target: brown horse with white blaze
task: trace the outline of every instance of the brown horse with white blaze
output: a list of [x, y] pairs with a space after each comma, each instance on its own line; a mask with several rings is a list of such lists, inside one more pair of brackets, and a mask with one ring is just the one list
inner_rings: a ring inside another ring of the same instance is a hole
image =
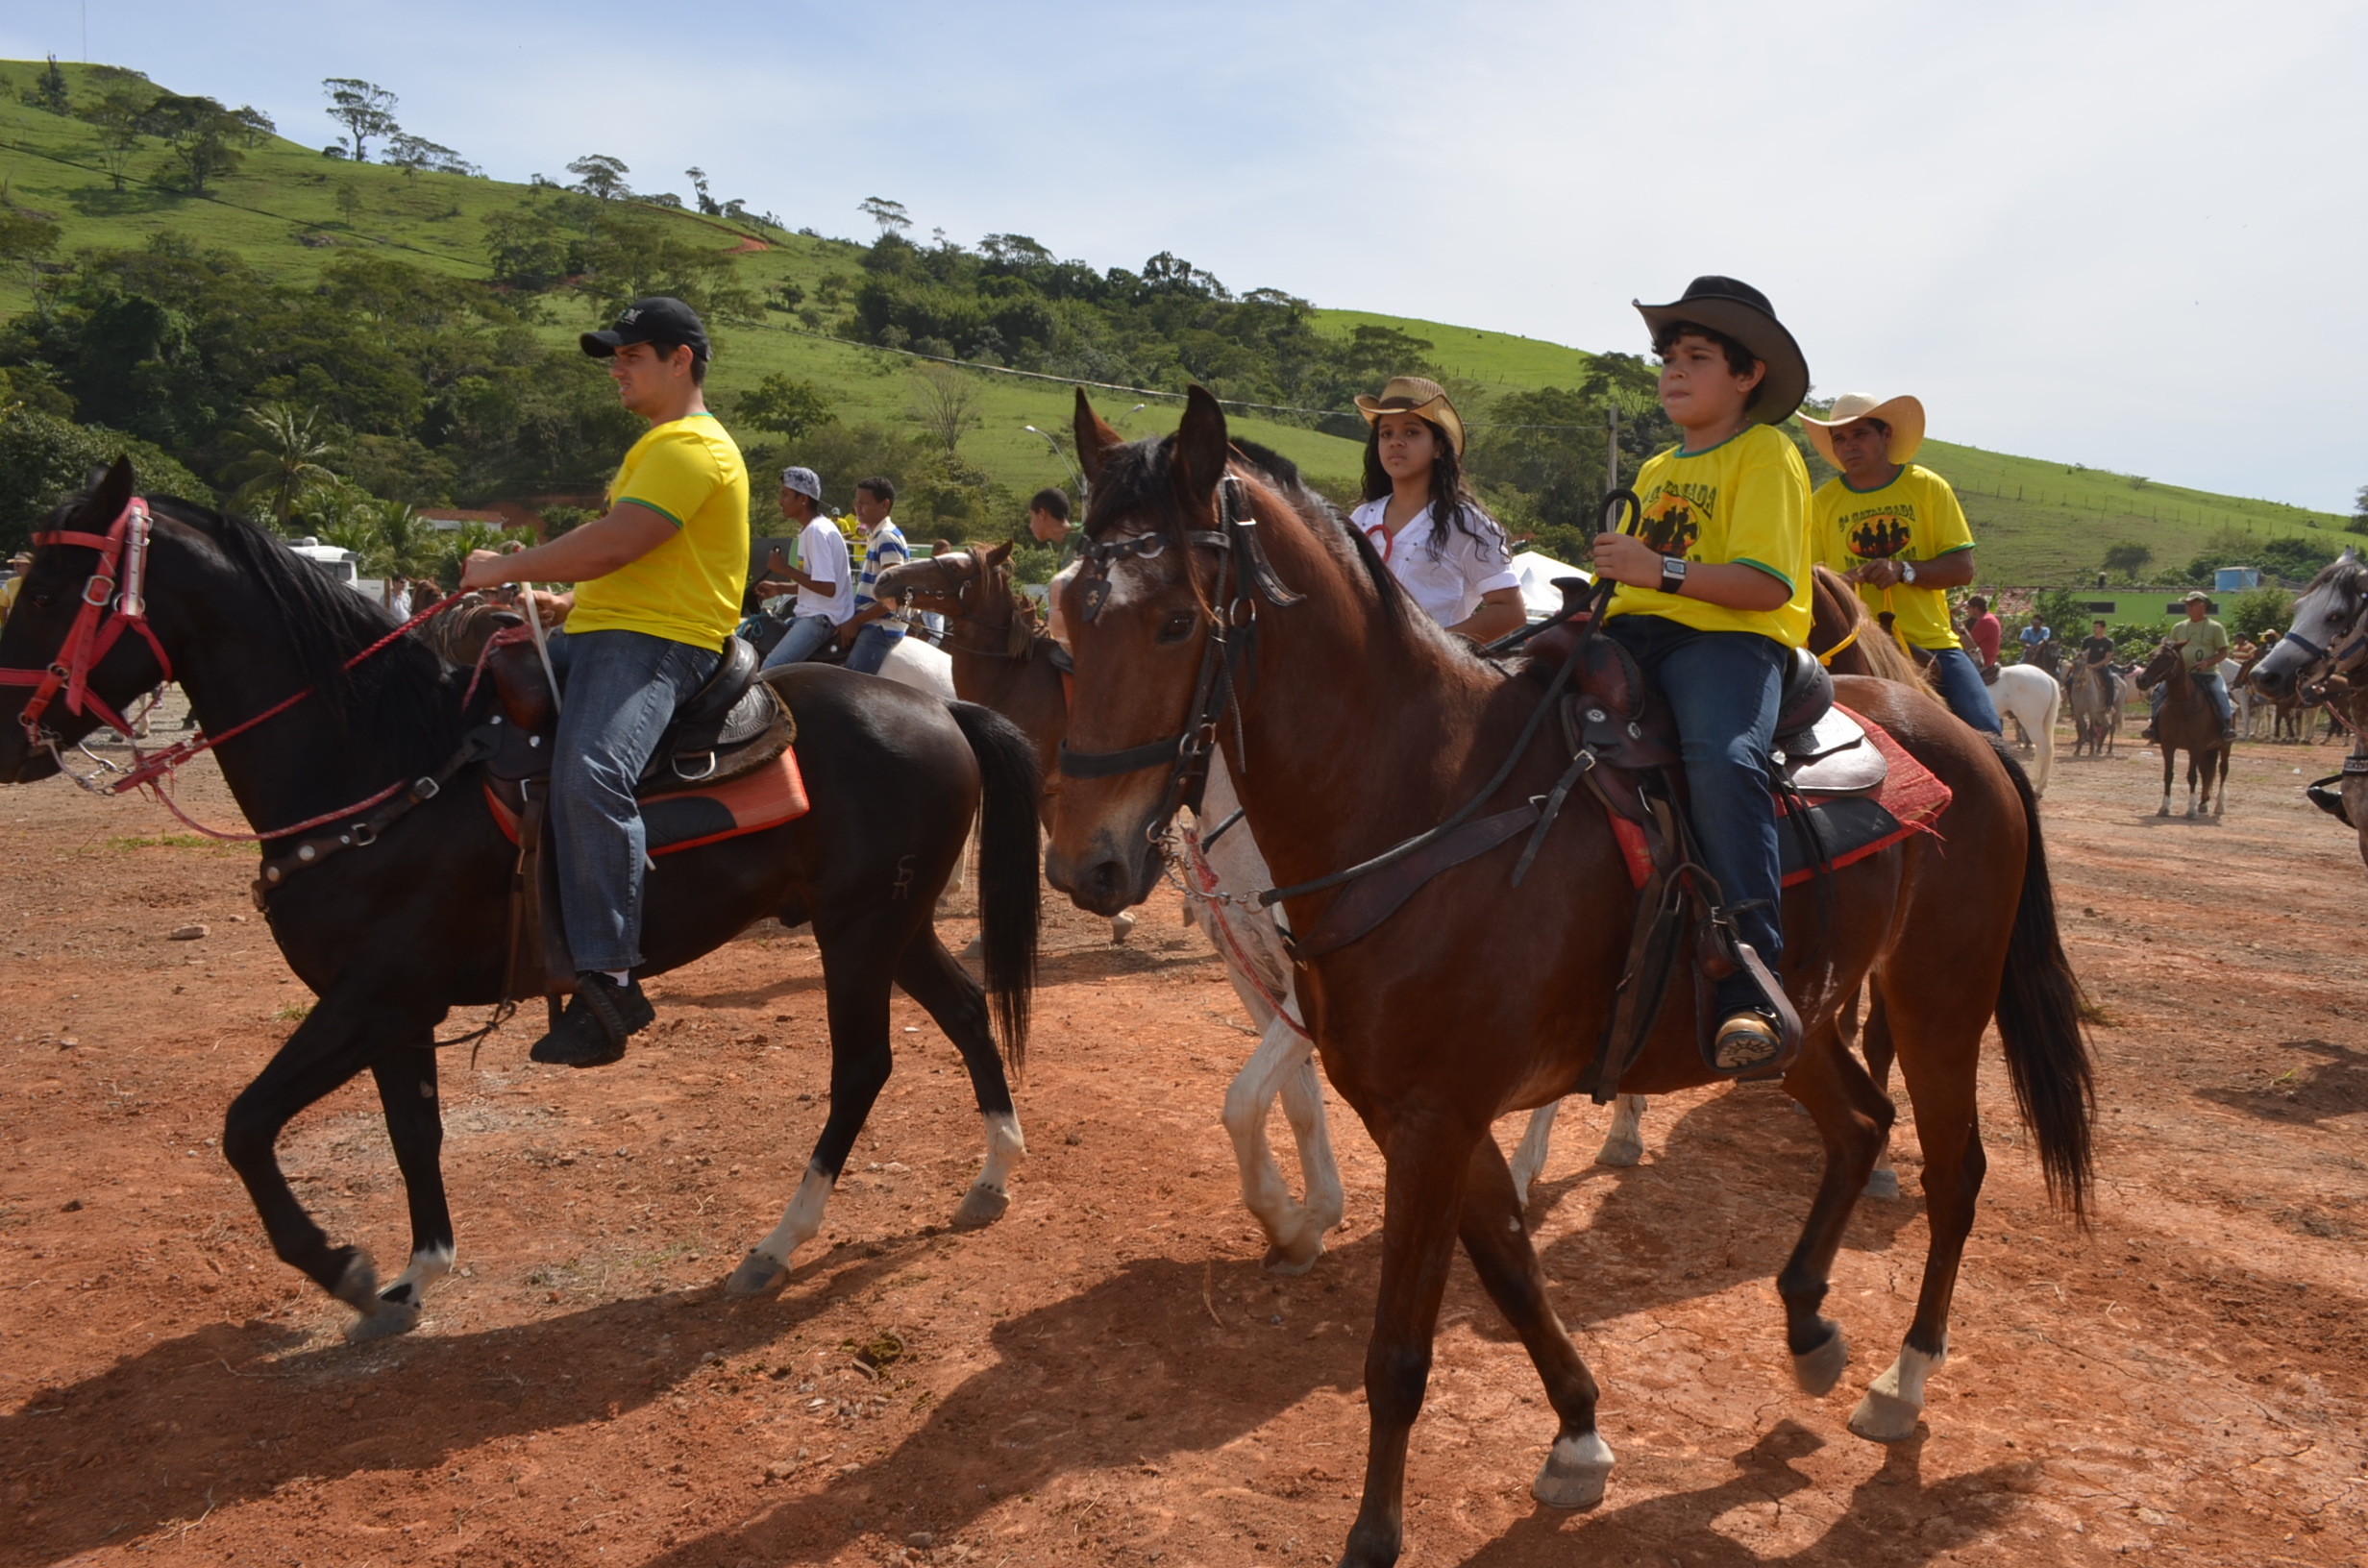
[[[1483, 660], [1409, 603], [1376, 555], [1308, 497], [1281, 492], [1231, 458], [1222, 409], [1196, 387], [1174, 437], [1125, 445], [1078, 396], [1076, 444], [1093, 484], [1087, 559], [1064, 604], [1077, 669], [1048, 874], [1082, 906], [1104, 914], [1143, 899], [1158, 875], [1157, 845], [1180, 792], [1172, 760], [1213, 732], [1275, 875], [1293, 885], [1351, 868], [1472, 806], [1499, 812], [1549, 793], [1569, 757], [1559, 746], [1516, 747], [1544, 694], [1544, 676]], [[1555, 822], [1524, 882], [1510, 882], [1522, 835], [1433, 876], [1369, 935], [1301, 962], [1298, 982], [1328, 1077], [1364, 1121], [1387, 1160], [1382, 1281], [1365, 1370], [1371, 1422], [1364, 1494], [1344, 1560], [1377, 1565], [1399, 1556], [1407, 1442], [1427, 1381], [1439, 1306], [1457, 1241], [1531, 1355], [1560, 1424], [1534, 1494], [1551, 1506], [1589, 1507], [1602, 1497], [1613, 1458], [1595, 1429], [1596, 1385], [1556, 1316], [1491, 1122], [1567, 1093], [1595, 1051], [1629, 945], [1635, 895], [1610, 824], [1582, 794]], [[1885, 680], [1838, 680], [1840, 700], [1887, 728], [1955, 793], [1935, 835], [1917, 834], [1834, 872], [1831, 900], [1808, 887], [1787, 899], [1784, 978], [1803, 1016], [1807, 1043], [1785, 1087], [1817, 1120], [1827, 1159], [1804, 1234], [1778, 1280], [1798, 1383], [1813, 1394], [1830, 1390], [1847, 1361], [1838, 1327], [1818, 1314], [1834, 1256], [1894, 1111], [1838, 1041], [1838, 1009], [1868, 979], [1885, 1001], [1923, 1145], [1932, 1243], [1907, 1345], [1850, 1417], [1860, 1434], [1891, 1441], [1915, 1430], [1926, 1379], [1945, 1357], [1948, 1309], [1985, 1168], [1974, 1105], [1981, 1038], [1993, 1014], [2051, 1191], [2078, 1214], [2089, 1182], [2091, 1094], [2076, 982], [2060, 949], [2033, 796], [2010, 759], [1925, 695]], [[1714, 1082], [1699, 1052], [1690, 986], [1679, 985], [1623, 1090], [1653, 1093]], [[1293, 931], [1311, 932], [1338, 893], [1327, 887], [1283, 899]]]

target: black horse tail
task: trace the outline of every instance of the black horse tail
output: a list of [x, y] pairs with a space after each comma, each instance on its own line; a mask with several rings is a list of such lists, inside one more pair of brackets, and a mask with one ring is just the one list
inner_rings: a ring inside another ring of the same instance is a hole
[[1039, 799], [1043, 785], [1034, 750], [1025, 734], [1002, 716], [981, 705], [956, 700], [948, 705], [978, 761], [983, 788], [979, 836], [979, 904], [985, 987], [996, 1017], [1006, 1063], [1016, 1076], [1024, 1067], [1038, 954], [1041, 903]]
[[2027, 826], [2025, 875], [1997, 1001], [1996, 1017], [2018, 1107], [2036, 1142], [2044, 1182], [2052, 1203], [2069, 1210], [2084, 1226], [2093, 1175], [2094, 1069], [2083, 1025], [2084, 994], [2061, 943], [2035, 797], [2025, 772], [2000, 741], [1991, 742], [2019, 796]]

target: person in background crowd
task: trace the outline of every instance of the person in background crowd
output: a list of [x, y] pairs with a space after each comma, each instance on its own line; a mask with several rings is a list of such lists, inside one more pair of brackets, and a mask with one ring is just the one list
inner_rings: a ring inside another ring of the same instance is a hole
[[412, 598], [408, 580], [400, 576], [390, 576], [387, 583], [387, 594], [386, 606], [398, 622], [408, 621], [412, 609]]
[[1027, 524], [1030, 535], [1039, 544], [1059, 547], [1052, 576], [1056, 575], [1075, 562], [1079, 536], [1071, 520], [1071, 504], [1065, 493], [1058, 488], [1047, 487], [1037, 492], [1028, 502]]
[[1503, 529], [1473, 500], [1463, 478], [1464, 427], [1444, 389], [1425, 378], [1396, 377], [1386, 384], [1380, 397], [1359, 396], [1355, 404], [1370, 428], [1364, 459], [1364, 502], [1350, 517], [1414, 601], [1447, 630], [1484, 644], [1522, 626], [1527, 616]]
[[2092, 632], [2079, 646], [2080, 656], [2084, 663], [2095, 666], [2110, 666], [2116, 650], [2113, 641], [2107, 633], [2107, 624], [2102, 618], [2092, 621]]
[[1998, 617], [1992, 613], [1986, 598], [1974, 595], [1966, 602], [1967, 616], [1966, 636], [1973, 644], [1979, 655], [1982, 677], [1986, 684], [1994, 684], [1997, 678], [2003, 628]]
[[798, 549], [801, 565], [790, 565], [776, 549], [768, 558], [766, 589], [774, 588], [777, 582], [796, 584], [797, 598], [790, 625], [763, 662], [766, 669], [807, 660], [826, 647], [855, 611], [853, 574], [843, 532], [821, 509], [822, 480], [812, 469], [793, 466], [784, 470], [777, 502], [783, 519], [800, 526]]
[[1837, 397], [1828, 419], [1800, 418], [1810, 441], [1839, 473], [1815, 491], [1812, 499], [1812, 546], [1819, 559], [1856, 583], [1861, 600], [1918, 654], [1944, 704], [1973, 727], [1996, 734], [2001, 726], [1989, 695], [1949, 618], [1945, 590], [1973, 582], [1976, 548], [1961, 503], [1945, 478], [1912, 461], [1923, 440], [1926, 415], [1918, 398], [1905, 395], [1882, 401], [1861, 393]]
[[880, 600], [874, 592], [879, 575], [910, 559], [910, 549], [892, 516], [895, 489], [889, 478], [876, 476], [858, 482], [853, 510], [866, 530], [863, 536], [864, 555], [851, 617], [838, 629], [839, 644], [849, 649], [846, 668], [876, 675], [908, 626], [900, 602]]
[[[2211, 702], [2219, 719], [2224, 742], [2235, 740], [2231, 697], [2217, 668], [2230, 651], [2229, 637], [2222, 624], [2209, 617], [2209, 597], [2200, 590], [2187, 593], [2183, 600], [2185, 619], [2167, 634], [2166, 641], [2179, 645], [2188, 676]], [[2168, 690], [2168, 679], [2157, 683], [2148, 693], [2153, 717], [2140, 739], [2158, 742], [2157, 722]]]
[[8, 616], [21, 589], [22, 582], [32, 564], [32, 554], [27, 551], [18, 551], [10, 558], [8, 574], [5, 579], [0, 579], [0, 625], [4, 625]]

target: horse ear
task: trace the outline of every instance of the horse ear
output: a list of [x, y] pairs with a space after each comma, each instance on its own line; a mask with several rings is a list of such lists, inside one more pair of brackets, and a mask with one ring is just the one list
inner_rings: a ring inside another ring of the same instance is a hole
[[1225, 419], [1218, 400], [1206, 388], [1196, 383], [1190, 387], [1185, 414], [1175, 438], [1174, 452], [1178, 487], [1187, 502], [1197, 502], [1211, 495], [1225, 472], [1230, 447]]
[[129, 455], [117, 457], [112, 465], [102, 471], [94, 469], [88, 488], [87, 507], [104, 525], [112, 523], [124, 510], [135, 494], [135, 473]]
[[982, 565], [990, 570], [999, 568], [1012, 554], [1015, 542], [1007, 540], [988, 547], [979, 556]]
[[1099, 482], [1104, 467], [1104, 457], [1109, 449], [1123, 444], [1123, 438], [1094, 412], [1084, 388], [1076, 390], [1073, 429], [1079, 466], [1089, 484]]

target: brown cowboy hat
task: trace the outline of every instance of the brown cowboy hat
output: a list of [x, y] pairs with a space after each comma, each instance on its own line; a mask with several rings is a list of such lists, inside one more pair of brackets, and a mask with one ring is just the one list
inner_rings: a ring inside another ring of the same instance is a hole
[[1389, 380], [1378, 399], [1359, 394], [1354, 404], [1369, 426], [1387, 412], [1412, 412], [1443, 429], [1458, 458], [1464, 454], [1466, 438], [1464, 427], [1443, 387], [1425, 378], [1400, 376]]
[[1889, 429], [1886, 458], [1894, 465], [1905, 465], [1912, 459], [1924, 437], [1926, 418], [1922, 404], [1914, 396], [1903, 395], [1881, 401], [1863, 393], [1843, 394], [1835, 400], [1828, 418], [1822, 421], [1802, 413], [1801, 424], [1808, 438], [1829, 465], [1839, 468], [1833, 450], [1832, 430], [1863, 418], [1879, 421]]
[[1778, 426], [1794, 412], [1811, 384], [1804, 355], [1790, 333], [1776, 317], [1767, 298], [1754, 287], [1730, 278], [1708, 275], [1694, 279], [1679, 300], [1660, 306], [1632, 302], [1657, 337], [1665, 325], [1687, 321], [1739, 341], [1765, 368], [1762, 394], [1749, 412], [1753, 422]]

